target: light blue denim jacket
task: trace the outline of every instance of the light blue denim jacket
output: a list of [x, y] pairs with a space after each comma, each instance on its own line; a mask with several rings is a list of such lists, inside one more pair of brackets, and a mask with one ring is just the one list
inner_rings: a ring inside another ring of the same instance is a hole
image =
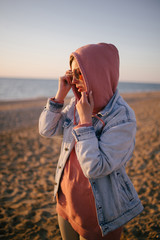
[[[62, 110], [63, 104], [55, 103], [53, 101], [49, 100], [39, 119], [39, 131], [41, 135], [45, 137], [62, 136], [63, 140], [59, 159], [56, 170], [54, 196], [56, 196], [64, 167], [74, 145], [78, 160], [85, 176], [89, 179], [95, 200], [98, 220], [103, 236], [128, 222], [142, 211], [143, 207], [140, 201], [132, 183], [126, 173], [125, 168], [126, 163], [130, 160], [135, 145], [136, 123], [134, 112], [123, 99], [119, 94], [118, 89], [105, 108], [97, 114], [105, 123], [104, 128], [101, 121], [94, 117], [93, 118], [93, 126], [85, 127], [74, 129], [74, 125], [73, 121], [74, 117], [75, 98], [72, 98], [70, 104]], [[76, 113], [76, 120], [79, 121], [78, 113]]]

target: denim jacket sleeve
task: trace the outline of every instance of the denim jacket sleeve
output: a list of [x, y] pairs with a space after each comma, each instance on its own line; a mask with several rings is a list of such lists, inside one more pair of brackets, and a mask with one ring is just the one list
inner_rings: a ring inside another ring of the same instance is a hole
[[136, 121], [127, 121], [118, 124], [109, 128], [106, 125], [99, 140], [97, 138], [93, 127], [83, 127], [73, 130], [73, 134], [77, 142], [76, 145], [76, 151], [78, 159], [82, 169], [85, 176], [93, 179], [102, 177], [108, 175], [115, 170], [119, 169], [122, 166], [129, 160], [132, 154], [134, 147], [135, 143], [136, 125]]
[[74, 102], [74, 98], [72, 98], [69, 105], [67, 105], [62, 111], [63, 105], [64, 104], [54, 102], [49, 99], [48, 100], [46, 106], [42, 112], [39, 119], [39, 131], [40, 135], [44, 137], [49, 138], [56, 136], [58, 136], [62, 137], [63, 135], [63, 124], [66, 118], [68, 112], [71, 107], [73, 106]]

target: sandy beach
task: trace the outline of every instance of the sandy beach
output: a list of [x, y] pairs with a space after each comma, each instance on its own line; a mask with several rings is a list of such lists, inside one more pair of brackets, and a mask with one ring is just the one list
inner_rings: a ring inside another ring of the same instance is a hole
[[[46, 99], [39, 99], [24, 101], [0, 102], [0, 239], [6, 240], [11, 239], [19, 240], [24, 239], [61, 240], [55, 209], [55, 203], [53, 201], [54, 175], [59, 154], [61, 141], [60, 139], [46, 139], [39, 136], [38, 129], [38, 120], [41, 112], [46, 103]], [[121, 240], [131, 240], [160, 239], [160, 157], [160, 92], [151, 92], [147, 93], [124, 94], [123, 96], [134, 110], [136, 114], [137, 124], [136, 147], [132, 158], [127, 165], [127, 172], [131, 179], [135, 187], [144, 206], [144, 210], [141, 214], [124, 226], [124, 231]]]

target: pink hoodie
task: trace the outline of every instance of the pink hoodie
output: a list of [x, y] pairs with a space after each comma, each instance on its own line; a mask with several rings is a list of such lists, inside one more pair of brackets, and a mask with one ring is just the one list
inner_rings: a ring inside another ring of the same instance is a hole
[[[87, 92], [88, 94], [92, 90], [94, 101], [94, 109], [93, 114], [97, 113], [105, 107], [115, 92], [118, 84], [119, 74], [119, 56], [117, 48], [113, 44], [100, 43], [98, 44], [90, 44], [82, 47], [73, 52], [70, 57], [73, 56], [77, 61], [85, 83], [86, 84]], [[77, 90], [76, 86], [73, 84], [72, 89], [75, 95], [78, 100], [80, 99], [81, 95]]]
[[[60, 216], [69, 221], [75, 231], [77, 231], [79, 234], [87, 239], [119, 239], [120, 234], [122, 229], [120, 228], [114, 231], [105, 237], [102, 238], [101, 230], [98, 224], [94, 198], [90, 183], [88, 179], [84, 175], [80, 166], [76, 153], [75, 148], [73, 148], [67, 161], [61, 179], [60, 188], [59, 192], [57, 196], [57, 211]], [[118, 51], [115, 46], [109, 44], [101, 43], [99, 44], [95, 44], [87, 45], [78, 49], [71, 54], [77, 61], [85, 83], [88, 94], [90, 90], [92, 90], [94, 99], [94, 114], [98, 113], [101, 110], [105, 107], [115, 92], [117, 87], [119, 75], [119, 60]], [[82, 95], [77, 91], [77, 89], [74, 83], [72, 89], [78, 101]], [[80, 124], [73, 128], [81, 127], [83, 126]], [[88, 213], [88, 206], [90, 210]], [[76, 122], [74, 118], [75, 126]], [[88, 124], [82, 124], [86, 126]]]

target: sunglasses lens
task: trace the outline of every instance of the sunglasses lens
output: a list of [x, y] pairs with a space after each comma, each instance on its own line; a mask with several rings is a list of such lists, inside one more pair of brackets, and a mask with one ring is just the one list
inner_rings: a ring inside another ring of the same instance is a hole
[[77, 69], [75, 72], [75, 76], [78, 80], [79, 78], [79, 73]]
[[73, 74], [75, 78], [79, 80], [81, 77], [81, 73], [79, 69], [74, 69], [74, 70]]
[[73, 79], [78, 80], [82, 80], [82, 75], [79, 69], [74, 69], [71, 76], [70, 77], [71, 84], [73, 81]]

